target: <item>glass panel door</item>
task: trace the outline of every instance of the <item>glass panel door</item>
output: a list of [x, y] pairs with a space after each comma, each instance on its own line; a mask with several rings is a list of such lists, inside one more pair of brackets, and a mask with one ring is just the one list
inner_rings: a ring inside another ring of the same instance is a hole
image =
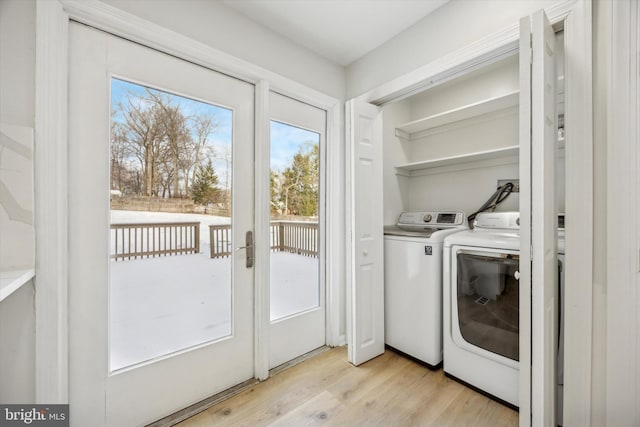
[[70, 395], [71, 417], [79, 425], [145, 425], [249, 379], [254, 375], [254, 320], [253, 269], [247, 266], [245, 250], [236, 250], [245, 244], [245, 233], [254, 227], [254, 86], [241, 81], [83, 25], [71, 23], [69, 37], [69, 321]]
[[324, 233], [324, 149], [326, 121], [325, 111], [272, 92], [270, 96], [270, 275], [270, 337], [269, 368], [274, 367], [321, 346], [325, 343]]
[[232, 182], [231, 164], [233, 117], [232, 110], [112, 77], [111, 84], [110, 217], [110, 370], [114, 371], [231, 335], [231, 261], [230, 254]]

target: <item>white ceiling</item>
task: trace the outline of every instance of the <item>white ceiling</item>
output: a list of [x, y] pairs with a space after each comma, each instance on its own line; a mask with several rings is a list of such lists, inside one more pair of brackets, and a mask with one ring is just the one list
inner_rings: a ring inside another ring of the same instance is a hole
[[449, 0], [223, 0], [224, 4], [249, 18], [332, 61], [341, 65], [346, 66], [414, 24]]

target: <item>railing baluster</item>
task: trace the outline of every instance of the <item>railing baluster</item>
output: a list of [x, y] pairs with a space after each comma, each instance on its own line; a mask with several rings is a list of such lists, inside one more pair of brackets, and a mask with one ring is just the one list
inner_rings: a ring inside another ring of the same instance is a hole
[[[118, 260], [145, 258], [183, 254], [200, 253], [200, 223], [192, 223], [112, 224], [114, 242], [112, 258]], [[281, 221], [275, 221], [270, 224], [270, 251], [287, 252], [312, 257], [318, 257], [318, 224], [307, 222]], [[209, 225], [210, 258], [221, 258], [230, 256], [231, 224]]]
[[150, 223], [128, 224], [111, 224], [113, 240], [111, 258], [115, 260], [141, 259], [159, 256], [167, 256], [194, 253], [199, 253], [200, 242], [199, 237], [199, 222], [181, 223]]

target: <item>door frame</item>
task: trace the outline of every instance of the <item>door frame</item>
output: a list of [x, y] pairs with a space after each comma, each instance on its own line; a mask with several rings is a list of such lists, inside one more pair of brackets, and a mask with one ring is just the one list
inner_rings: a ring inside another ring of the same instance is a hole
[[[608, 67], [600, 83], [605, 87], [606, 99], [606, 110], [597, 114], [605, 120], [603, 127], [606, 135], [599, 135], [599, 145], [604, 146], [606, 154], [601, 162], [606, 162], [606, 202], [602, 208], [606, 213], [606, 273], [603, 309], [595, 323], [604, 323], [606, 342], [606, 357], [601, 362], [600, 380], [607, 390], [597, 405], [601, 422], [610, 425], [638, 425], [640, 421], [640, 392], [638, 386], [640, 379], [640, 260], [640, 180], [640, 151], [637, 144], [640, 133], [640, 96], [638, 52], [640, 45], [640, 8], [636, 1], [624, 0], [608, 3], [601, 6], [610, 26], [603, 30], [607, 51], [603, 58]], [[616, 221], [616, 214], [624, 212], [624, 219]]]
[[[255, 116], [256, 160], [265, 155], [259, 147], [268, 147], [269, 115], [268, 93], [272, 90], [327, 111], [326, 160], [327, 185], [326, 296], [327, 309], [326, 344], [331, 346], [342, 345], [345, 341], [340, 308], [344, 303], [343, 289], [344, 247], [343, 219], [341, 214], [344, 210], [341, 133], [341, 101], [292, 80], [101, 2], [83, 2], [71, 0], [36, 0], [36, 147], [35, 152], [36, 262], [36, 403], [69, 403], [68, 246], [68, 200], [67, 195], [68, 173], [67, 149], [68, 115], [68, 28], [71, 20], [78, 22], [253, 84], [256, 89]], [[268, 279], [256, 274], [254, 376], [261, 380], [268, 378], [268, 341], [269, 318]], [[268, 233], [268, 212], [256, 211], [255, 234]], [[255, 269], [262, 267], [266, 259], [264, 249], [257, 248]], [[256, 208], [266, 205], [265, 196], [256, 186]], [[256, 178], [265, 174], [258, 164]]]
[[[593, 160], [592, 73], [592, 0], [565, 0], [544, 9], [553, 27], [564, 29], [565, 37], [565, 51], [572, 51], [565, 57], [566, 133], [581, 144], [567, 145], [565, 150], [566, 186], [565, 213], [570, 219], [565, 229], [568, 251], [565, 256], [566, 263], [565, 282], [585, 285], [566, 288], [565, 349], [565, 360], [573, 360], [572, 364], [565, 367], [564, 408], [564, 425], [591, 425], [591, 414], [593, 283], [593, 271], [581, 267], [593, 263]], [[381, 85], [356, 98], [379, 106], [406, 98], [418, 92], [440, 84], [517, 53], [519, 44], [519, 21], [512, 25], [469, 44], [415, 70]], [[520, 426], [531, 425], [530, 417], [520, 417]], [[543, 370], [534, 366], [531, 371], [532, 376], [541, 375]], [[531, 321], [540, 323], [539, 318]]]

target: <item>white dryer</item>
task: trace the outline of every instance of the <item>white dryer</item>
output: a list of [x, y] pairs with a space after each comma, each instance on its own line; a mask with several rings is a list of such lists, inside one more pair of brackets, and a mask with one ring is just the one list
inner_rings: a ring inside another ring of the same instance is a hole
[[520, 240], [518, 212], [479, 213], [473, 230], [457, 233], [447, 237], [444, 243], [443, 270], [444, 346], [444, 370], [446, 374], [487, 393], [510, 405], [518, 406], [519, 380], [519, 256]]
[[384, 245], [385, 327], [385, 344], [422, 362], [434, 370], [442, 363], [442, 252], [444, 238], [450, 234], [468, 229], [464, 212], [452, 212], [408, 212], [401, 214], [396, 225], [385, 227]]

